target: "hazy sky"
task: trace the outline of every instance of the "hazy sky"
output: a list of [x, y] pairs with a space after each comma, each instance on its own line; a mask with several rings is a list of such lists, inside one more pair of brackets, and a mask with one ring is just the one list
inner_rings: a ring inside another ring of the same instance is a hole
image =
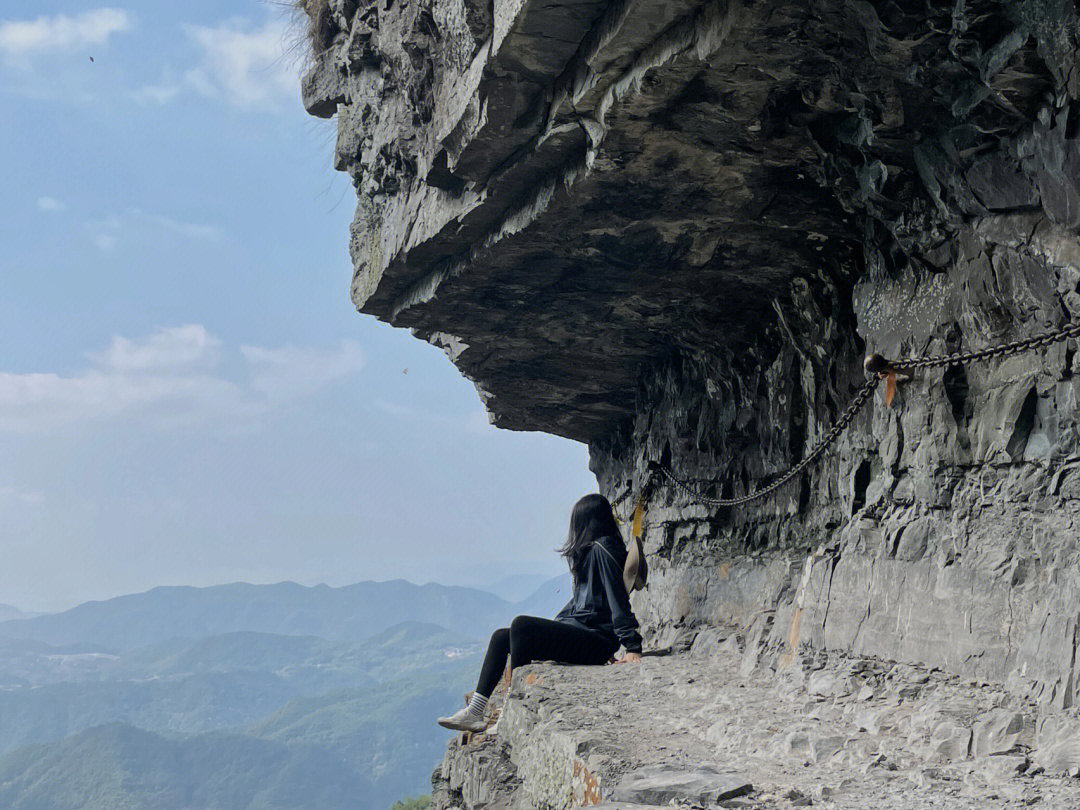
[[348, 299], [347, 231], [355, 200], [348, 178], [331, 171], [335, 124], [307, 118], [299, 102], [298, 69], [288, 50], [296, 35], [280, 6], [251, 0], [141, 3], [106, 8], [93, 3], [0, 0], [0, 571], [0, 603], [47, 611], [160, 584], [211, 584], [238, 580], [341, 584], [394, 577], [474, 584], [509, 573], [564, 571], [553, 548], [561, 541], [572, 500], [595, 487], [583, 446], [539, 434], [517, 434], [490, 428], [476, 393], [439, 350], [354, 311]]

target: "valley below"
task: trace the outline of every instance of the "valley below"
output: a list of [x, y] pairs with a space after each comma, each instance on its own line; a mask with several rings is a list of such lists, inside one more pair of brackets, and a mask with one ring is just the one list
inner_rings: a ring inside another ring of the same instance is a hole
[[236, 584], [209, 588], [165, 588], [76, 607], [63, 613], [0, 622], [0, 806], [14, 810], [103, 810], [115, 808], [327, 808], [387, 808], [397, 799], [429, 793], [431, 770], [448, 740], [433, 718], [458, 704], [475, 675], [488, 631], [524, 608], [553, 613], [565, 599], [567, 584], [559, 577], [518, 603], [482, 591], [431, 584], [419, 587], [403, 581], [358, 584], [344, 588]]

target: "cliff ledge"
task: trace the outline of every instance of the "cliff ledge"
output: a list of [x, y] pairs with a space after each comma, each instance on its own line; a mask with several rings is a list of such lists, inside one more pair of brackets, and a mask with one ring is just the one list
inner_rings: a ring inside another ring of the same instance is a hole
[[[710, 495], [725, 497], [754, 491], [807, 454], [863, 383], [861, 359], [868, 350], [894, 358], [985, 348], [1080, 320], [1080, 24], [1074, 4], [1050, 0], [959, 0], [950, 4], [887, 0], [500, 0], [314, 1], [316, 60], [303, 85], [309, 112], [338, 119], [335, 165], [353, 178], [359, 200], [350, 238], [356, 307], [440, 346], [477, 388], [497, 426], [550, 432], [585, 442], [602, 489], [612, 497], [640, 490], [655, 459]], [[760, 502], [721, 510], [662, 485], [650, 497], [646, 533], [654, 584], [633, 600], [653, 648], [676, 646], [711, 628], [736, 627], [752, 649], [771, 650], [764, 668], [775, 677], [804, 652], [893, 661], [997, 686], [1046, 715], [1073, 716], [1080, 696], [1080, 364], [1074, 340], [989, 362], [925, 370], [903, 386], [892, 409], [878, 396], [817, 466]]]
[[687, 652], [646, 659], [641, 665], [598, 667], [529, 666], [516, 673], [493, 733], [453, 742], [433, 778], [436, 806], [456, 810], [562, 808], [597, 804], [614, 808], [684, 807], [783, 808], [822, 806], [852, 810], [908, 810], [913, 807], [944, 807], [960, 810], [1040, 806], [1051, 808], [1080, 808], [1080, 719], [1066, 721], [1015, 698], [999, 687], [967, 681], [940, 671], [838, 655], [804, 654], [773, 675], [732, 629], [702, 633]]

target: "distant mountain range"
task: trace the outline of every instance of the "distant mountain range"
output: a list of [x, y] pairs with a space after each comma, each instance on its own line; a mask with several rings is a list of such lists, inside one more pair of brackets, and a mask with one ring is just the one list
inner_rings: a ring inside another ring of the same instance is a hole
[[13, 606], [5, 604], [0, 604], [0, 622], [30, 618], [39, 614], [26, 613]]
[[569, 573], [546, 580], [536, 590], [524, 599], [514, 604], [511, 613], [515, 615], [522, 614], [549, 618], [553, 618], [566, 604], [572, 597], [572, 581]]
[[359, 584], [342, 588], [236, 584], [207, 588], [165, 588], [83, 605], [62, 613], [0, 623], [0, 807], [13, 810], [92, 810], [212, 807], [216, 810], [322, 810], [332, 807], [384, 810], [397, 798], [428, 792], [431, 767], [444, 748], [448, 733], [434, 725], [435, 716], [455, 709], [475, 680], [487, 635], [519, 612], [551, 617], [569, 598], [569, 577], [548, 580], [518, 604], [475, 589], [393, 582]]
[[539, 574], [513, 574], [496, 580], [490, 585], [483, 586], [479, 589], [490, 592], [510, 602], [519, 602], [527, 598], [549, 581], [551, 577]]
[[486, 639], [493, 628], [506, 624], [515, 614], [527, 609], [549, 617], [560, 608], [568, 589], [569, 575], [547, 581], [520, 604], [513, 604], [490, 593], [470, 588], [432, 584], [418, 586], [403, 580], [364, 582], [337, 588], [324, 585], [308, 587], [292, 583], [257, 585], [239, 583], [202, 588], [171, 586], [97, 602], [88, 602], [61, 613], [0, 622], [0, 637], [37, 640], [53, 645], [92, 645], [104, 652], [119, 653], [179, 638], [196, 639], [244, 631], [283, 635], [313, 636], [332, 641], [361, 641], [402, 622], [437, 622], [443, 628], [470, 638]]

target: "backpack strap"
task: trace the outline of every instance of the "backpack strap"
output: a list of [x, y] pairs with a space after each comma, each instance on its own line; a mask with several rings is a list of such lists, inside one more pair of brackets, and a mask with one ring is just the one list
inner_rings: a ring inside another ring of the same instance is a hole
[[[644, 587], [645, 579], [644, 553], [640, 538], [635, 536], [628, 550], [627, 556], [623, 566], [623, 573], [622, 580], [627, 594]], [[600, 547], [603, 552], [618, 566], [618, 560], [603, 544], [599, 539], [594, 544]]]
[[598, 546], [612, 561], [618, 564], [618, 561], [612, 553], [611, 551], [606, 548], [600, 540], [594, 541], [594, 545]]

